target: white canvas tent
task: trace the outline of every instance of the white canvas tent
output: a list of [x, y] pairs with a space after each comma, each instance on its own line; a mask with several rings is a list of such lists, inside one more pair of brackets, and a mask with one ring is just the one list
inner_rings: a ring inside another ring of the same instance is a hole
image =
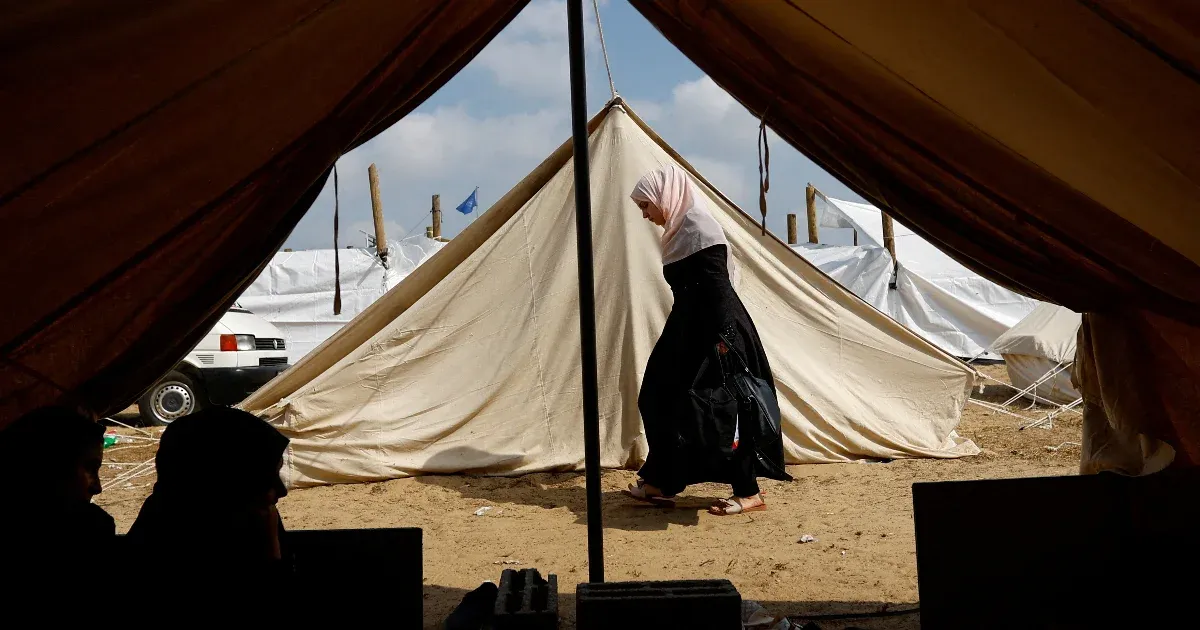
[[883, 245], [881, 212], [872, 205], [829, 198], [817, 191], [815, 207], [819, 224], [818, 237], [820, 245], [800, 245], [795, 249], [825, 272], [877, 308], [947, 352], [959, 357], [999, 359], [987, 348], [997, 337], [1033, 311], [1038, 302], [997, 285], [958, 263], [898, 221], [894, 223], [896, 266]]
[[442, 246], [442, 242], [420, 235], [389, 243], [388, 268], [383, 267], [373, 248], [350, 248], [339, 250], [342, 310], [340, 315], [333, 315], [335, 287], [335, 250], [327, 249], [276, 253], [268, 265], [239, 298], [237, 303], [277, 326], [286, 338], [290, 362], [294, 363], [314, 349], [367, 307], [394, 287]]
[[1057, 305], [1042, 303], [1030, 314], [996, 340], [991, 347], [992, 351], [1003, 356], [1011, 383], [1017, 389], [1029, 392], [1024, 396], [1034, 401], [1048, 401], [1062, 405], [1068, 405], [1078, 400], [1080, 395], [1071, 382], [1071, 367], [1075, 359], [1077, 333], [1081, 323], [1081, 315]]
[[[283, 475], [290, 485], [367, 481], [425, 473], [509, 474], [582, 468], [584, 459], [573, 177], [569, 142], [561, 147], [478, 220], [400, 284], [300, 362], [242, 404], [269, 420], [291, 438]], [[647, 453], [636, 400], [645, 363], [670, 309], [671, 292], [662, 278], [657, 229], [644, 221], [627, 195], [641, 174], [674, 160], [692, 172], [731, 242], [738, 271], [737, 287], [765, 342], [780, 396], [787, 460], [793, 463], [849, 461], [862, 458], [955, 457], [977, 453], [975, 445], [953, 433], [973, 382], [973, 371], [860, 300], [760, 229], [714, 189], [631, 113], [616, 103], [589, 124], [596, 284], [601, 464], [606, 467], [636, 467]]]

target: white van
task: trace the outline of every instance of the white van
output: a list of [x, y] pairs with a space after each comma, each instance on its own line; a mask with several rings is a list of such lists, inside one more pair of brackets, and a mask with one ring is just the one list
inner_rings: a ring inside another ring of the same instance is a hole
[[179, 364], [142, 395], [138, 402], [141, 417], [147, 425], [164, 425], [209, 405], [231, 405], [239, 402], [289, 367], [285, 339], [274, 325], [236, 304], [224, 314], [219, 322]]

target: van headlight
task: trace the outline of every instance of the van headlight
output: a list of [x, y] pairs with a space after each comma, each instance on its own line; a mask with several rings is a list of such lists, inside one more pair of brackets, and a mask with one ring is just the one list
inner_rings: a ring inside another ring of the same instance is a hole
[[252, 335], [236, 335], [224, 334], [220, 336], [220, 351], [250, 351], [255, 349], [255, 337]]

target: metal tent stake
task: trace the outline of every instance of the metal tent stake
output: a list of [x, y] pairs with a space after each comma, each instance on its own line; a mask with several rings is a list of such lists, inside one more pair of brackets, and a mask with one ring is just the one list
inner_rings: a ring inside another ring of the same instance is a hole
[[601, 505], [599, 424], [594, 284], [586, 93], [582, 0], [567, 0], [571, 106], [575, 185], [582, 375], [582, 382], [588, 535], [589, 581], [595, 583], [604, 581], [603, 535]]

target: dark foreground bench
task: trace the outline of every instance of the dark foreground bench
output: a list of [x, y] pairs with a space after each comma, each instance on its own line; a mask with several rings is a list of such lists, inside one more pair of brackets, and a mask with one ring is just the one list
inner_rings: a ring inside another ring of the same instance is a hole
[[[311, 624], [318, 620], [329, 619], [341, 624], [357, 620], [387, 619], [389, 628], [421, 628], [423, 620], [423, 577], [422, 530], [418, 528], [381, 528], [377, 529], [291, 530], [286, 532], [285, 547], [290, 551], [292, 569], [261, 580], [219, 571], [202, 573], [199, 566], [194, 573], [184, 559], [179, 559], [175, 569], [180, 572], [171, 583], [160, 585], [153, 597], [142, 605], [158, 610], [174, 611], [180, 602], [192, 606], [192, 613], [209, 614], [231, 610], [248, 612], [252, 609]], [[112, 572], [144, 575], [152, 582], [157, 576], [125, 536], [117, 536], [110, 550]]]
[[423, 583], [422, 530], [418, 528], [381, 528], [377, 529], [297, 530], [287, 532], [287, 543], [294, 560], [294, 578], [300, 597], [305, 592], [320, 593], [320, 606], [334, 606], [344, 614], [361, 619], [387, 619], [389, 628], [421, 628], [423, 612]]
[[1194, 627], [1200, 533], [1200, 471], [1190, 470], [1133, 478], [1109, 474], [1067, 477], [927, 483], [913, 484], [914, 513], [922, 629], [1006, 628]]

